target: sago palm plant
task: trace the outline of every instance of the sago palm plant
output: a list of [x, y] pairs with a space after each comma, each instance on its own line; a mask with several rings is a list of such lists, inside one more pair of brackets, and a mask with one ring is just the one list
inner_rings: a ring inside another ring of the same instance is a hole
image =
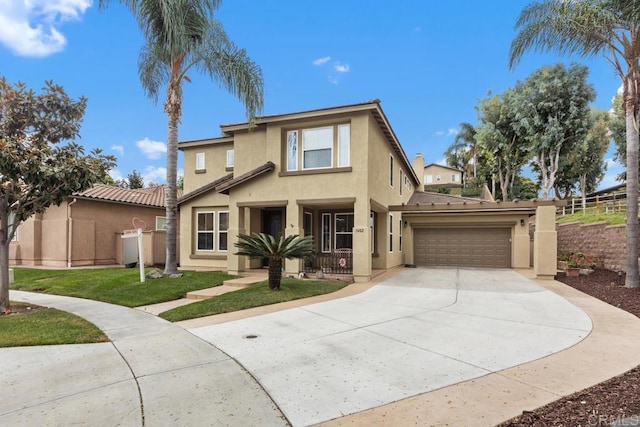
[[269, 268], [268, 272], [269, 288], [273, 290], [279, 290], [282, 276], [283, 259], [305, 258], [313, 253], [313, 236], [307, 236], [301, 237], [297, 235], [292, 235], [285, 238], [280, 234], [274, 236], [263, 233], [253, 233], [252, 235], [240, 234], [239, 241], [234, 245], [240, 250], [234, 255], [240, 255], [247, 256], [251, 258], [267, 258]]

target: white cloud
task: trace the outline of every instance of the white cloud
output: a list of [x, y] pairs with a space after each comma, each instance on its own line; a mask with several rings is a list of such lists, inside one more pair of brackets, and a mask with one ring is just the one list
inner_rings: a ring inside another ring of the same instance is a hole
[[315, 66], [321, 66], [328, 62], [331, 58], [330, 56], [326, 56], [326, 57], [319, 58], [313, 61], [312, 64]]
[[334, 70], [337, 72], [341, 73], [345, 73], [349, 71], [350, 69], [350, 68], [348, 64], [344, 64], [336, 63], [334, 66]]
[[458, 129], [454, 128], [449, 128], [447, 132], [447, 136], [455, 136], [459, 133]]
[[447, 162], [445, 158], [443, 158], [436, 162], [436, 164], [444, 166], [447, 166]]
[[444, 136], [446, 132], [444, 131], [436, 131], [435, 134], [437, 136]]
[[63, 50], [67, 42], [65, 37], [59, 29], [65, 21], [79, 20], [86, 10], [92, 4], [92, 0], [0, 0], [0, 43], [18, 55], [32, 57], [44, 57]]
[[332, 84], [336, 85], [338, 84], [338, 80], [337, 78], [332, 76], [328, 76], [328, 81]]
[[162, 184], [166, 183], [166, 177], [167, 171], [165, 167], [147, 166], [141, 174], [144, 181], [146, 187], [151, 183]]
[[108, 173], [109, 176], [116, 181], [119, 180], [123, 179], [123, 176], [121, 172], [117, 169], [111, 169]]
[[111, 150], [118, 153], [121, 157], [124, 153], [124, 147], [121, 145], [113, 145], [112, 147], [111, 145]]
[[147, 136], [144, 139], [136, 142], [137, 147], [141, 150], [146, 157], [153, 160], [158, 159], [167, 152], [166, 143], [150, 140]]

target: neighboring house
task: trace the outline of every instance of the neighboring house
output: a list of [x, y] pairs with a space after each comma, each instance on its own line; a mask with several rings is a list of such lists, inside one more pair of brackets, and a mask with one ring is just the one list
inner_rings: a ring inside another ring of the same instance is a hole
[[424, 187], [425, 191], [434, 190], [438, 188], [459, 188], [463, 187], [463, 171], [459, 169], [434, 163], [424, 166]]
[[74, 194], [59, 206], [52, 206], [43, 213], [35, 215], [20, 225], [14, 239], [10, 245], [10, 263], [14, 265], [37, 265], [63, 267], [116, 264], [121, 262], [121, 236], [125, 230], [132, 230], [134, 217], [138, 219], [135, 226], [141, 226], [144, 222], [145, 258], [145, 264], [165, 263], [165, 186], [135, 190], [99, 184], [83, 192]]
[[[405, 264], [432, 265], [473, 265], [529, 268], [530, 245], [528, 228], [524, 225], [532, 214], [544, 220], [536, 229], [536, 233], [550, 232], [533, 245], [539, 253], [544, 246], [547, 254], [555, 251], [554, 203], [490, 203], [450, 196], [445, 202], [423, 191], [424, 160], [419, 156], [410, 164], [378, 101], [286, 114], [257, 117], [253, 124], [245, 123], [222, 125], [222, 137], [182, 142], [179, 147], [184, 153], [184, 196], [179, 199], [181, 244], [180, 255], [182, 268], [206, 268], [226, 270], [233, 274], [263, 266], [263, 260], [251, 260], [235, 255], [238, 235], [259, 232], [315, 236], [316, 256], [307, 260], [293, 260], [285, 262], [285, 275], [327, 268], [329, 272], [351, 274], [355, 281], [369, 281], [374, 269], [385, 270]], [[546, 258], [534, 255], [539, 276], [549, 276], [550, 262]], [[432, 246], [451, 249], [461, 239], [460, 249], [451, 262], [440, 248], [432, 255]], [[555, 275], [556, 260], [554, 255], [552, 271]], [[489, 230], [479, 236], [477, 229]], [[492, 238], [499, 229], [499, 240]], [[551, 229], [546, 223], [551, 214]], [[482, 251], [480, 259], [475, 254]]]

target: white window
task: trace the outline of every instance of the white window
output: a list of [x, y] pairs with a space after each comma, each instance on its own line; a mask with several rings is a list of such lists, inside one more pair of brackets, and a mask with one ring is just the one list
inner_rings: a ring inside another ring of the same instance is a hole
[[375, 242], [376, 244], [375, 235], [375, 212], [371, 211], [370, 212], [370, 219], [369, 223], [370, 227], [370, 235], [371, 253], [373, 254], [375, 251]]
[[408, 176], [406, 174], [405, 177], [405, 184], [406, 188], [410, 191], [412, 190], [412, 185], [410, 180]]
[[313, 214], [310, 212], [305, 212], [304, 221], [304, 235], [307, 236], [313, 235]]
[[338, 167], [345, 167], [350, 166], [350, 127], [349, 123], [344, 125], [338, 125]]
[[214, 235], [215, 231], [214, 226], [214, 212], [197, 212], [197, 250], [202, 251], [214, 251]]
[[353, 249], [353, 242], [352, 235], [353, 231], [354, 217], [353, 213], [340, 213], [335, 215], [335, 231], [334, 235], [335, 249]]
[[167, 217], [160, 216], [156, 216], [155, 219], [156, 224], [155, 226], [155, 230], [158, 231], [164, 231], [167, 229], [166, 218]]
[[196, 153], [196, 171], [205, 170], [205, 153], [203, 152], [199, 152], [201, 153]]
[[403, 249], [402, 244], [402, 239], [403, 223], [401, 218], [399, 221], [399, 229], [398, 236], [399, 240], [398, 245], [398, 251], [401, 252], [402, 252]]
[[459, 175], [455, 174], [454, 173], [451, 177], [451, 181], [454, 182], [454, 183], [459, 181]]
[[427, 175], [425, 175], [425, 184], [429, 184], [433, 183], [433, 175], [429, 174]]
[[324, 127], [322, 128], [306, 129], [302, 131], [303, 161], [303, 169], [308, 169], [329, 168], [333, 166], [333, 127]]
[[393, 215], [391, 214], [389, 214], [389, 252], [393, 252]]
[[403, 193], [403, 173], [401, 169], [399, 171], [399, 193], [402, 197]]
[[226, 155], [226, 167], [229, 168], [233, 168], [234, 166], [234, 151], [233, 149], [231, 150], [227, 150]]
[[393, 187], [394, 185], [394, 159], [392, 155], [390, 155], [389, 166], [389, 183], [390, 187]]
[[298, 170], [298, 131], [288, 131], [287, 134], [287, 171], [293, 171]]
[[331, 214], [327, 213], [323, 213], [322, 216], [321, 244], [322, 252], [327, 253], [331, 252]]
[[228, 235], [229, 219], [229, 215], [228, 211], [222, 211], [218, 213], [218, 251], [227, 251], [228, 246]]

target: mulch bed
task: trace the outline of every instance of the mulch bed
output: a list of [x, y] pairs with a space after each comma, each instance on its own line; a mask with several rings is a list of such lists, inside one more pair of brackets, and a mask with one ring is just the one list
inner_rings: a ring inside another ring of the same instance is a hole
[[[564, 426], [569, 427], [592, 426], [608, 426], [625, 418], [629, 418], [629, 424], [621, 425], [640, 425], [640, 365], [635, 368], [619, 376], [551, 403], [534, 411], [525, 411], [522, 415], [501, 424], [502, 427], [528, 426]], [[640, 290], [624, 288], [624, 277], [619, 277], [617, 272], [606, 270], [597, 270], [589, 276], [569, 277], [560, 274], [556, 279], [583, 292], [640, 317]]]

